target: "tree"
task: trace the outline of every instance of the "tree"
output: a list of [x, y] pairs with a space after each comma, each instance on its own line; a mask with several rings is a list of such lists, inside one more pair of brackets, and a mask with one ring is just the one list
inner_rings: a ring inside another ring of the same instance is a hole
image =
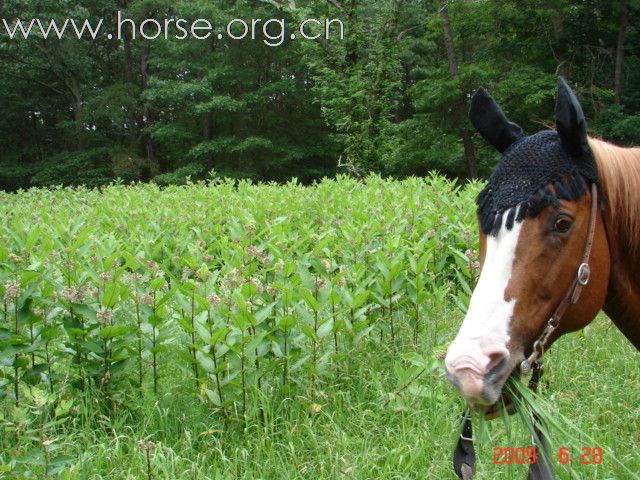
[[[456, 56], [446, 0], [440, 0], [440, 13], [442, 21], [444, 40], [449, 65], [449, 69], [452, 80], [458, 81], [458, 62]], [[467, 169], [470, 178], [475, 179], [478, 175], [475, 157], [475, 151], [471, 135], [468, 129], [461, 127], [459, 134], [462, 140]], [[462, 92], [459, 97], [454, 100], [453, 109], [456, 123], [461, 122], [466, 118], [465, 111], [465, 101]]]

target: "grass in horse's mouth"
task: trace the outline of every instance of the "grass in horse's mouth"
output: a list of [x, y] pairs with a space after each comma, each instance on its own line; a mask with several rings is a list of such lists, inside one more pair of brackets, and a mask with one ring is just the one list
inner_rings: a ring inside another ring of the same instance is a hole
[[511, 397], [514, 394], [510, 394], [508, 388], [509, 383], [513, 381], [519, 381], [520, 375], [520, 368], [518, 365], [512, 372], [506, 382], [499, 399], [493, 405], [478, 405], [478, 406], [471, 404], [470, 406], [484, 416], [485, 419], [490, 420], [495, 418], [504, 413], [511, 414], [515, 413], [515, 406]]

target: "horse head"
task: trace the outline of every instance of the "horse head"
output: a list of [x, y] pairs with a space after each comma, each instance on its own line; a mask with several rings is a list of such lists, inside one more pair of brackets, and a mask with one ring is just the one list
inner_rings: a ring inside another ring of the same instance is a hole
[[[480, 230], [480, 257], [482, 269], [460, 330], [448, 350], [445, 361], [447, 376], [468, 401], [489, 406], [497, 401], [509, 376], [519, 374], [524, 361], [534, 355], [534, 345], [538, 339], [537, 348], [546, 348], [562, 334], [580, 329], [590, 322], [602, 307], [607, 293], [610, 265], [607, 238], [601, 210], [595, 208], [599, 182], [597, 166], [589, 145], [583, 111], [576, 97], [564, 80], [559, 78], [555, 114], [556, 128], [525, 136], [521, 128], [509, 120], [491, 96], [483, 89], [477, 90], [471, 102], [470, 119], [480, 134], [502, 154], [499, 164], [477, 200], [477, 213]], [[562, 305], [561, 320], [555, 329], [547, 327]]]

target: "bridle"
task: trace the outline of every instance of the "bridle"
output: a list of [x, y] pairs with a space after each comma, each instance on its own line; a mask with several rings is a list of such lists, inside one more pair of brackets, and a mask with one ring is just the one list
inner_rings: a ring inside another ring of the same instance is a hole
[[[591, 183], [591, 207], [586, 240], [580, 263], [575, 277], [565, 295], [551, 315], [544, 328], [533, 344], [533, 351], [520, 365], [520, 374], [527, 374], [532, 372], [529, 388], [535, 391], [545, 369], [542, 360], [547, 342], [554, 331], [559, 327], [561, 319], [571, 305], [576, 304], [585, 286], [589, 283], [591, 272], [589, 262], [595, 235], [598, 203], [598, 188], [596, 183]], [[463, 414], [463, 427], [454, 452], [454, 469], [459, 478], [471, 480], [475, 469], [475, 453], [473, 445], [471, 418], [467, 409]], [[530, 466], [529, 480], [540, 480], [553, 479], [553, 469], [546, 461], [540, 460]], [[533, 422], [534, 432], [533, 445], [540, 445], [545, 451], [547, 448], [543, 433], [536, 425], [538, 418], [534, 415]], [[602, 219], [604, 224], [604, 203], [601, 203]]]
[[551, 335], [559, 326], [561, 319], [570, 305], [576, 304], [582, 292], [583, 287], [589, 283], [591, 270], [589, 264], [590, 256], [594, 240], [595, 232], [598, 201], [598, 191], [597, 186], [594, 182], [591, 186], [591, 206], [587, 237], [582, 255], [581, 262], [576, 275], [570, 287], [561, 301], [552, 314], [539, 337], [533, 342], [533, 351], [530, 356], [521, 362], [520, 368], [521, 374], [527, 374], [537, 365], [539, 369], [543, 369], [542, 357], [544, 353], [545, 345]]

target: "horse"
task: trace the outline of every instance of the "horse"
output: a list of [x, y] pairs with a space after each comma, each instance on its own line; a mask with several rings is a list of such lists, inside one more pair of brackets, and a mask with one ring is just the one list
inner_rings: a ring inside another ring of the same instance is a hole
[[602, 309], [632, 344], [640, 351], [640, 148], [622, 148], [587, 135], [585, 115], [576, 96], [563, 78], [559, 76], [555, 110], [555, 130], [544, 130], [527, 137], [520, 126], [508, 119], [500, 107], [485, 89], [479, 88], [472, 97], [469, 118], [481, 136], [503, 155], [486, 186], [477, 197], [481, 272], [462, 324], [445, 357], [446, 374], [468, 403], [488, 409], [498, 401], [508, 378], [528, 372], [541, 365], [544, 352], [559, 336], [585, 328]]

